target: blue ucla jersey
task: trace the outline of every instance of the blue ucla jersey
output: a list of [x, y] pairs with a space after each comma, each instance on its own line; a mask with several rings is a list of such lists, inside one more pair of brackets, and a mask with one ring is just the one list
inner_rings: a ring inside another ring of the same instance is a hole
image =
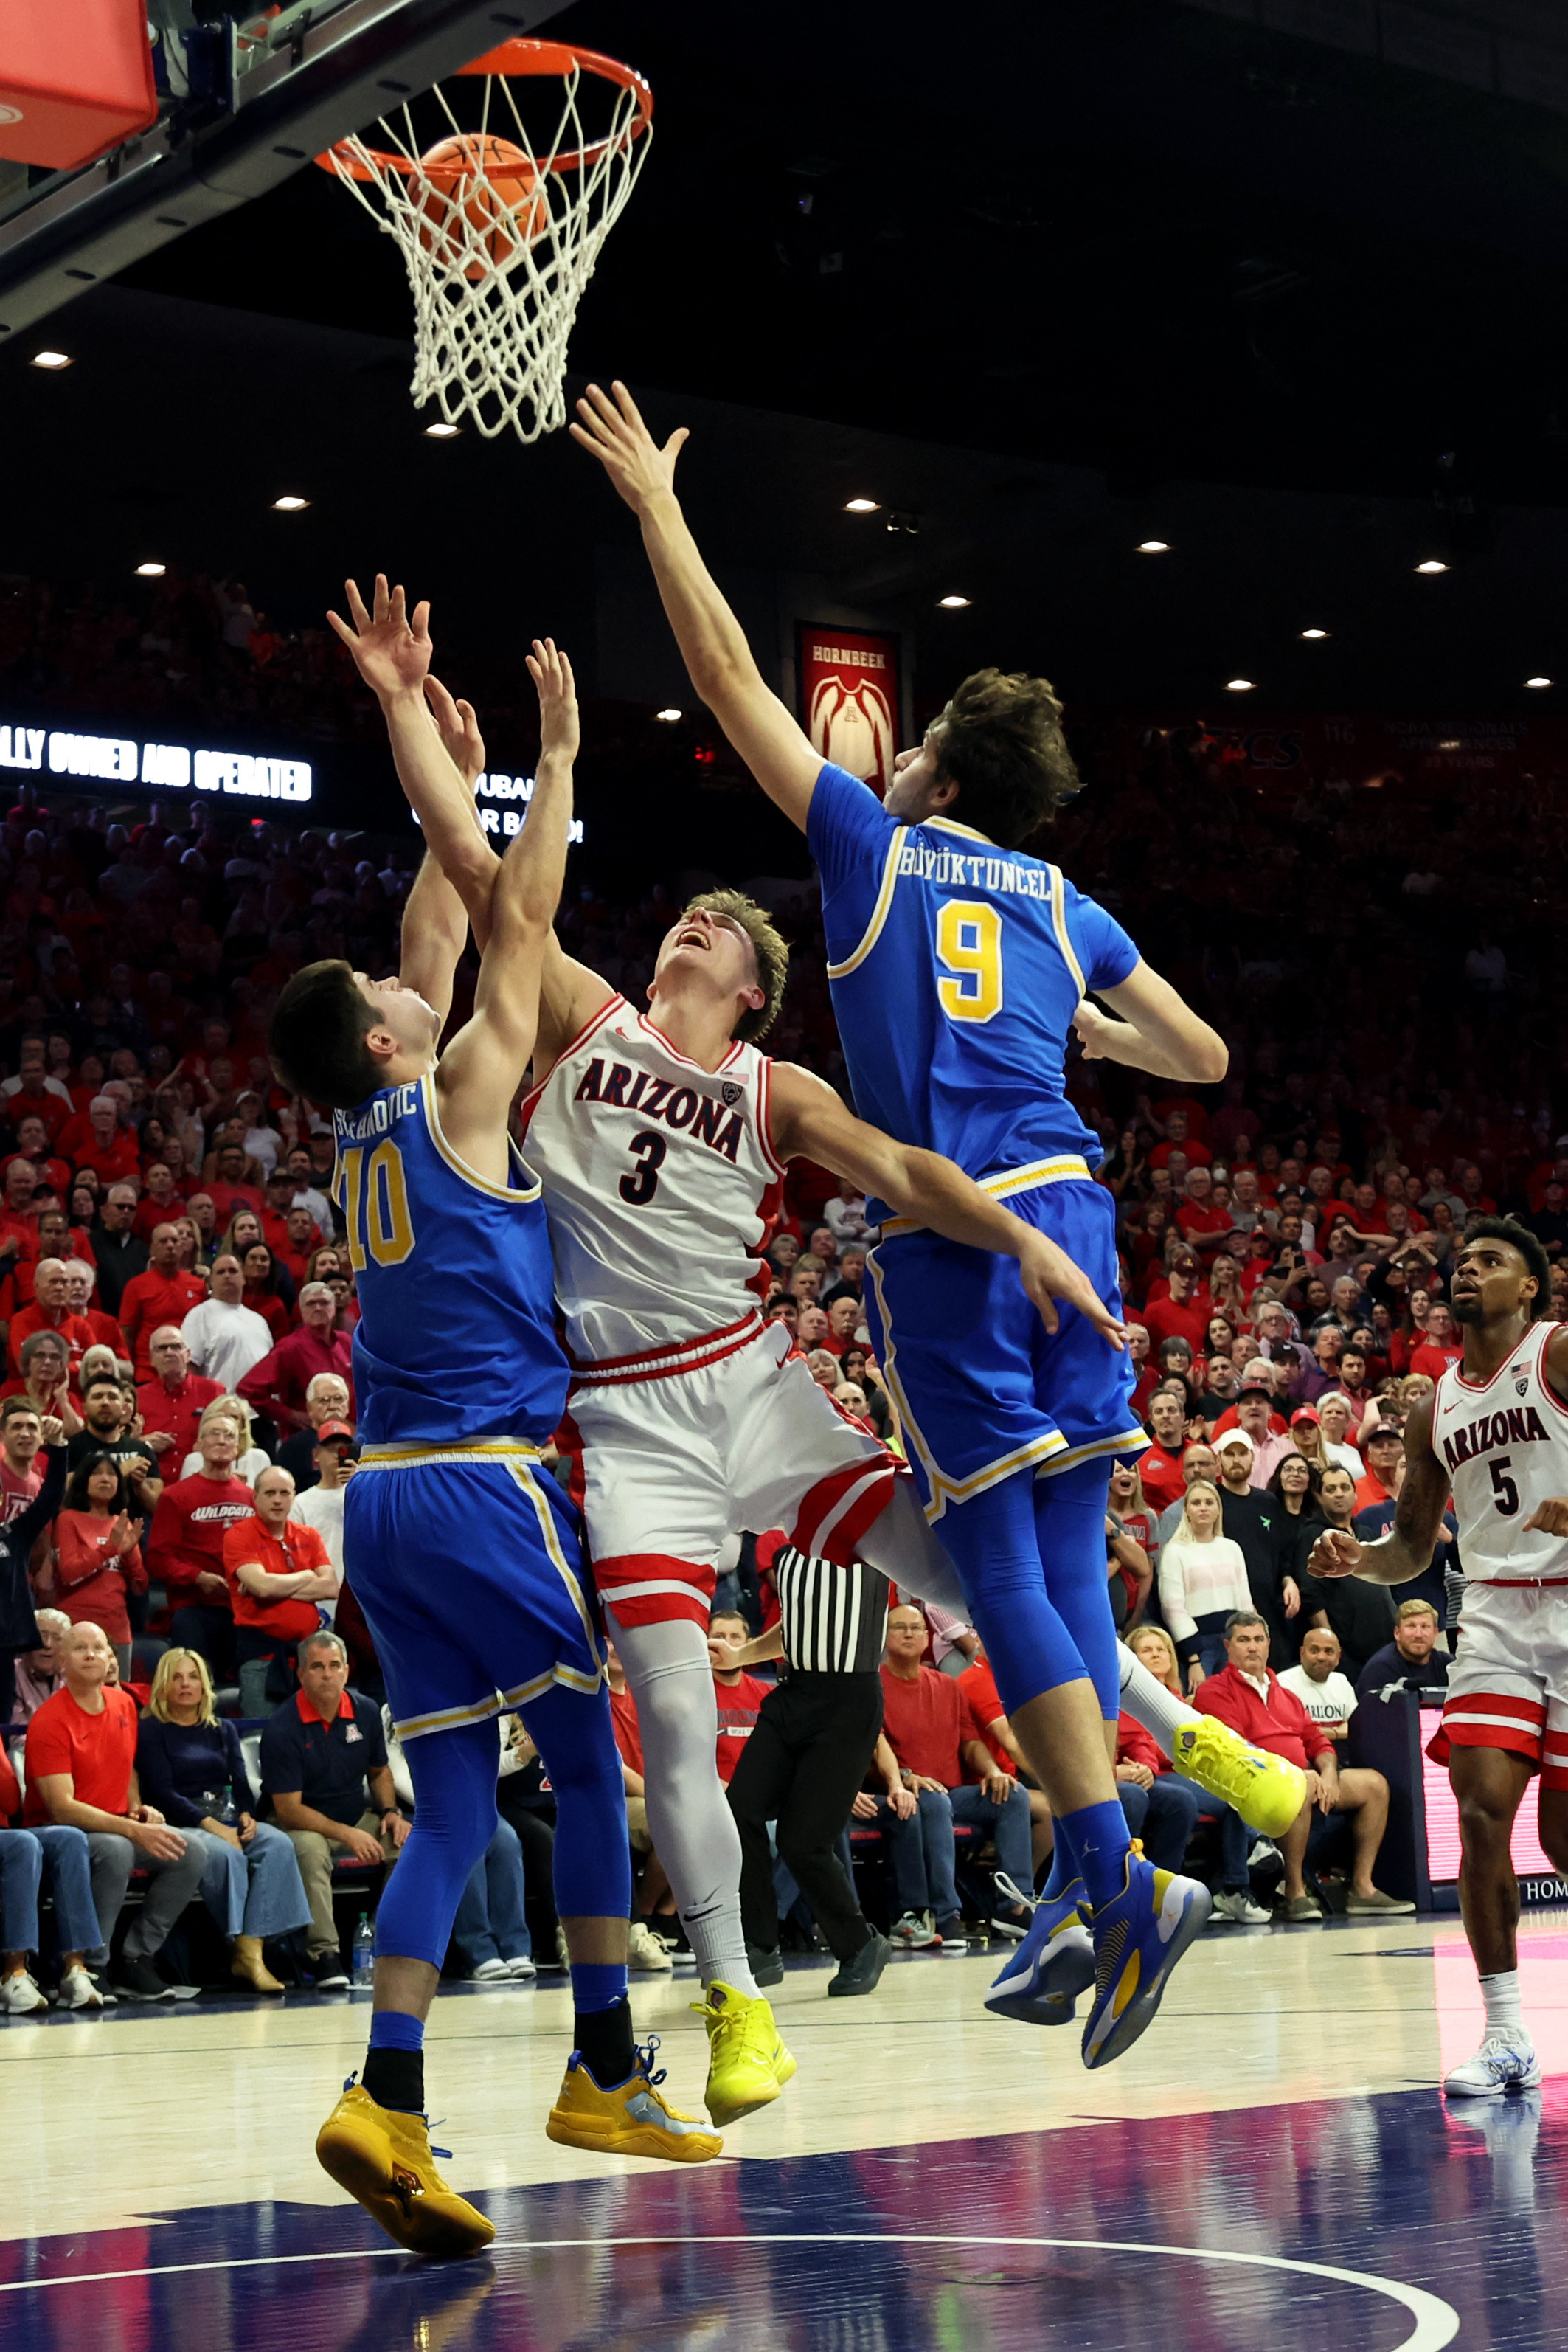
[[442, 1133], [434, 1077], [380, 1090], [354, 1109], [334, 1113], [338, 1158], [332, 1194], [344, 1216], [361, 1314], [352, 1350], [361, 1437], [371, 1445], [414, 1442], [441, 1444], [484, 1436], [545, 1442], [561, 1419], [570, 1373], [554, 1326], [552, 1260], [538, 1185], [515, 1154], [510, 1186], [497, 1186], [468, 1170]]
[[808, 838], [821, 876], [824, 922], [833, 1003], [859, 1116], [904, 1142], [942, 1152], [975, 1178], [1022, 1175], [1101, 1149], [1064, 1093], [1065, 1055], [1074, 1013], [1084, 994], [1124, 981], [1140, 959], [1120, 925], [1052, 866], [1017, 850], [1001, 850], [967, 826], [938, 817], [917, 825], [898, 823], [864, 783], [829, 763], [820, 772], [810, 804]]

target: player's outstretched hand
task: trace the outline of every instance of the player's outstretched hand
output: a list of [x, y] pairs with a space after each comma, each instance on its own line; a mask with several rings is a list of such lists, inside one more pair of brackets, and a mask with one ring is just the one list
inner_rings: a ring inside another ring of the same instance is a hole
[[1354, 1536], [1344, 1530], [1326, 1528], [1314, 1543], [1307, 1565], [1310, 1575], [1323, 1580], [1332, 1580], [1356, 1573], [1361, 1559], [1362, 1546]]
[[371, 609], [368, 611], [353, 579], [344, 584], [353, 627], [345, 623], [335, 611], [328, 611], [328, 622], [349, 649], [367, 686], [382, 700], [423, 686], [434, 651], [429, 633], [429, 602], [422, 601], [409, 615], [404, 589], [400, 585], [390, 590], [385, 574], [376, 574]]
[[426, 698], [440, 738], [449, 757], [471, 789], [476, 789], [480, 776], [486, 771], [486, 749], [474, 707], [465, 699], [455, 699], [442, 682], [430, 673], [423, 681]]
[[539, 696], [541, 755], [553, 752], [569, 760], [575, 759], [580, 741], [580, 721], [574, 678], [569, 659], [550, 639], [536, 640], [526, 662]]
[[1102, 1299], [1081, 1268], [1056, 1244], [1032, 1230], [1028, 1235], [1019, 1260], [1026, 1291], [1051, 1333], [1059, 1328], [1058, 1299], [1071, 1306], [1085, 1316], [1118, 1352], [1125, 1351], [1125, 1328]]
[[676, 428], [662, 449], [656, 445], [625, 385], [617, 379], [612, 385], [613, 399], [596, 384], [590, 383], [586, 396], [576, 403], [579, 419], [569, 427], [574, 440], [600, 459], [618, 493], [638, 513], [660, 494], [673, 490], [676, 459], [689, 435], [686, 427]]
[[1568, 1536], [1568, 1496], [1552, 1496], [1545, 1499], [1524, 1523], [1521, 1532], [1539, 1531], [1556, 1536]]

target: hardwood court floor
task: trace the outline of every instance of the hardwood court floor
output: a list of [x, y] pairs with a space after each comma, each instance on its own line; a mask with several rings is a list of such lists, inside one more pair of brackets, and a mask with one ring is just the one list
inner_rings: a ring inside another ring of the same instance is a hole
[[[723, 2160], [694, 2170], [557, 2149], [541, 2132], [563, 2063], [570, 2011], [564, 1985], [455, 1990], [434, 2012], [427, 2076], [449, 2179], [492, 2212], [499, 2239], [487, 2259], [439, 2271], [402, 2257], [313, 2165], [313, 2131], [363, 2050], [365, 1995], [120, 2009], [89, 2019], [8, 2020], [0, 2034], [0, 2346], [131, 2352], [576, 2352], [590, 2346], [708, 2352], [1245, 2352], [1276, 2341], [1300, 2352], [1470, 2346], [1562, 2352], [1568, 2324], [1546, 2299], [1568, 2256], [1568, 1913], [1534, 1913], [1523, 1930], [1525, 2002], [1549, 2077], [1543, 2092], [1498, 2104], [1444, 2105], [1437, 2078], [1478, 2042], [1481, 2010], [1457, 1921], [1404, 1917], [1374, 1926], [1210, 1931], [1181, 1968], [1155, 2026], [1125, 2061], [1092, 2076], [1081, 2067], [1075, 2032], [1040, 2032], [989, 2017], [980, 2005], [998, 1957], [900, 1957], [871, 2000], [828, 2004], [825, 1967], [794, 1967], [774, 2001], [800, 2072], [779, 2105], [728, 2133]], [[699, 2106], [705, 2052], [690, 1973], [633, 1980], [639, 2032], [658, 2032], [676, 2104]]]

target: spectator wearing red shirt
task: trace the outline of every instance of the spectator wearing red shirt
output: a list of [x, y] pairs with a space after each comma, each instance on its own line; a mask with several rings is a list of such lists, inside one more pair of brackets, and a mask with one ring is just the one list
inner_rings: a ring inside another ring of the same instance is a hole
[[147, 1546], [149, 1573], [164, 1583], [172, 1611], [172, 1644], [196, 1650], [206, 1659], [216, 1683], [232, 1679], [235, 1664], [234, 1616], [222, 1549], [227, 1528], [255, 1513], [252, 1491], [235, 1473], [239, 1434], [232, 1418], [218, 1414], [208, 1419], [198, 1431], [202, 1467], [191, 1476], [166, 1484], [156, 1507]]
[[21, 1376], [20, 1350], [24, 1342], [40, 1330], [58, 1333], [67, 1346], [69, 1375], [74, 1379], [86, 1349], [96, 1343], [98, 1336], [85, 1318], [73, 1313], [70, 1307], [71, 1279], [65, 1261], [57, 1258], [40, 1260], [35, 1270], [35, 1302], [12, 1317], [7, 1341], [7, 1367], [14, 1377]]
[[9, 1266], [37, 1255], [37, 1213], [34, 1205], [37, 1186], [37, 1171], [25, 1160], [12, 1159], [5, 1169], [3, 1196], [0, 1200], [0, 1265]]
[[85, 1459], [72, 1474], [54, 1528], [56, 1591], [72, 1622], [97, 1622], [118, 1656], [121, 1683], [129, 1681], [131, 1660], [131, 1631], [127, 1604], [127, 1594], [145, 1591], [148, 1580], [140, 1546], [143, 1522], [132, 1514], [132, 1499], [124, 1472], [111, 1454], [99, 1453]]
[[1175, 1156], [1184, 1157], [1188, 1167], [1211, 1165], [1213, 1156], [1206, 1143], [1191, 1133], [1186, 1111], [1174, 1108], [1166, 1120], [1166, 1137], [1150, 1153], [1151, 1168], [1167, 1168]]
[[39, 1191], [54, 1194], [63, 1200], [70, 1181], [71, 1171], [69, 1164], [51, 1153], [47, 1134], [43, 1121], [31, 1114], [18, 1123], [16, 1157], [32, 1167]]
[[1354, 1511], [1378, 1507], [1397, 1498], [1404, 1464], [1404, 1440], [1398, 1429], [1391, 1424], [1381, 1424], [1364, 1433], [1362, 1450], [1367, 1467], [1355, 1490]]
[[716, 1766], [720, 1781], [727, 1788], [754, 1727], [768, 1686], [739, 1667], [738, 1654], [751, 1638], [746, 1619], [737, 1612], [715, 1611], [710, 1616], [707, 1638], [708, 1653], [716, 1687], [717, 1712]]
[[133, 1867], [150, 1874], [144, 1900], [126, 1936], [113, 1982], [131, 2000], [161, 2000], [175, 1997], [152, 1960], [185, 1906], [195, 1898], [207, 1859], [204, 1850], [168, 1828], [161, 1812], [141, 1801], [135, 1768], [139, 1710], [130, 1693], [109, 1685], [114, 1654], [99, 1625], [88, 1622], [73, 1625], [62, 1643], [64, 1685], [33, 1715], [26, 1738], [26, 1824], [72, 1826], [86, 1833], [91, 1857], [93, 1895], [103, 1941], [111, 1940]]
[[179, 1267], [180, 1235], [173, 1223], [162, 1223], [155, 1229], [151, 1246], [151, 1263], [145, 1272], [132, 1277], [125, 1286], [120, 1297], [120, 1319], [139, 1381], [146, 1381], [152, 1375], [151, 1340], [155, 1330], [170, 1324], [177, 1328], [187, 1313], [208, 1295], [204, 1277]]
[[1191, 1253], [1180, 1253], [1172, 1260], [1166, 1292], [1151, 1297], [1141, 1317], [1155, 1350], [1166, 1339], [1175, 1336], [1186, 1339], [1195, 1352], [1203, 1346], [1212, 1306], [1206, 1287], [1201, 1286], [1199, 1262]]
[[250, 1209], [259, 1219], [266, 1204], [260, 1186], [246, 1181], [246, 1171], [250, 1164], [243, 1144], [235, 1142], [225, 1144], [213, 1156], [214, 1176], [204, 1187], [213, 1199], [218, 1223], [226, 1230], [232, 1225], [235, 1215], [241, 1209]]
[[160, 1460], [160, 1468], [167, 1466], [176, 1478], [187, 1454], [195, 1449], [201, 1417], [208, 1404], [225, 1392], [218, 1381], [193, 1372], [189, 1348], [181, 1330], [173, 1325], [162, 1325], [153, 1331], [150, 1344], [152, 1377], [136, 1387], [136, 1404], [142, 1420], [142, 1434]]
[[1463, 1347], [1458, 1338], [1450, 1307], [1444, 1300], [1434, 1300], [1430, 1305], [1421, 1344], [1411, 1350], [1408, 1361], [1408, 1371], [1426, 1374], [1436, 1381], [1449, 1366], [1462, 1361]]
[[321, 1622], [318, 1602], [335, 1599], [340, 1584], [322, 1535], [315, 1528], [288, 1519], [297, 1489], [288, 1471], [274, 1465], [256, 1477], [254, 1515], [228, 1525], [223, 1540], [223, 1561], [235, 1622], [242, 1717], [262, 1717], [290, 1696], [288, 1664], [299, 1641], [317, 1630]]
[[[1193, 1701], [1197, 1709], [1227, 1724], [1245, 1739], [1299, 1766], [1307, 1775], [1307, 1795], [1296, 1821], [1278, 1843], [1284, 1864], [1283, 1905], [1287, 1920], [1322, 1920], [1322, 1907], [1306, 1888], [1302, 1871], [1316, 1815], [1346, 1812], [1354, 1815], [1354, 1859], [1348, 1909], [1356, 1914], [1387, 1915], [1415, 1908], [1375, 1889], [1371, 1875], [1387, 1822], [1389, 1787], [1381, 1773], [1357, 1768], [1340, 1770], [1333, 1742], [1269, 1666], [1270, 1632], [1261, 1615], [1238, 1611], [1227, 1629], [1227, 1666], [1200, 1684]], [[1247, 1890], [1247, 1858], [1253, 1834], [1228, 1806], [1220, 1818], [1221, 1874], [1226, 1894]]]
[[1218, 1250], [1234, 1230], [1230, 1210], [1215, 1203], [1213, 1179], [1207, 1167], [1198, 1166], [1189, 1170], [1184, 1197], [1176, 1211], [1176, 1222], [1193, 1247], [1206, 1257]]
[[277, 1238], [264, 1218], [264, 1233], [280, 1265], [286, 1267], [298, 1290], [308, 1278], [310, 1258], [326, 1240], [309, 1209], [298, 1203], [289, 1208], [283, 1221], [272, 1220], [270, 1224], [277, 1228]]
[[118, 1102], [114, 1097], [102, 1093], [89, 1105], [88, 1118], [89, 1132], [84, 1143], [78, 1144], [70, 1155], [74, 1168], [89, 1170], [97, 1177], [102, 1192], [112, 1184], [140, 1178], [140, 1155], [134, 1132], [120, 1125]]
[[1172, 1391], [1158, 1391], [1150, 1398], [1146, 1427], [1153, 1443], [1137, 1459], [1145, 1498], [1158, 1512], [1182, 1498], [1186, 1489], [1180, 1460], [1185, 1431], [1185, 1418], [1181, 1402]]
[[278, 1343], [240, 1382], [238, 1392], [256, 1412], [268, 1415], [283, 1432], [301, 1429], [309, 1424], [305, 1393], [310, 1381], [322, 1372], [332, 1372], [349, 1384], [352, 1417], [352, 1341], [350, 1334], [332, 1330], [336, 1302], [326, 1283], [315, 1282], [305, 1285], [298, 1297], [301, 1328]]
[[16, 1127], [25, 1116], [39, 1117], [51, 1141], [57, 1140], [74, 1113], [69, 1093], [59, 1081], [46, 1075], [46, 1049], [43, 1038], [30, 1037], [21, 1041], [18, 1076], [0, 1086], [4, 1112]]
[[65, 1260], [68, 1281], [68, 1297], [72, 1315], [88, 1325], [93, 1335], [93, 1343], [109, 1347], [118, 1360], [123, 1349], [123, 1335], [118, 1318], [97, 1308], [91, 1303], [96, 1282], [96, 1269], [89, 1258], [76, 1255]]
[[[902, 1916], [891, 1932], [891, 1941], [908, 1947], [928, 1943], [934, 1935], [945, 1948], [967, 1948], [955, 1878], [954, 1825], [972, 1822], [993, 1837], [1001, 1868], [1019, 1888], [1031, 1885], [1030, 1811], [1025, 1789], [997, 1767], [957, 1679], [922, 1665], [927, 1631], [923, 1611], [904, 1603], [889, 1612], [883, 1678], [884, 1712], [883, 1735], [919, 1803], [912, 1819], [901, 1822], [890, 1807], [882, 1810]], [[1004, 1935], [1028, 1924], [1028, 1912], [997, 1897], [996, 1925]]]
[[184, 1211], [185, 1198], [177, 1186], [172, 1172], [163, 1161], [156, 1161], [146, 1171], [144, 1194], [138, 1205], [131, 1230], [139, 1239], [149, 1243], [159, 1223], [174, 1221]]

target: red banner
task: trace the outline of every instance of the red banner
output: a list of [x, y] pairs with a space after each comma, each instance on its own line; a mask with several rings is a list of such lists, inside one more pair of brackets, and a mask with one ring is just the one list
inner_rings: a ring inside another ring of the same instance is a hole
[[841, 629], [830, 625], [798, 624], [800, 715], [813, 747], [827, 760], [866, 781], [883, 796], [892, 779], [900, 727], [899, 644], [896, 636]]

